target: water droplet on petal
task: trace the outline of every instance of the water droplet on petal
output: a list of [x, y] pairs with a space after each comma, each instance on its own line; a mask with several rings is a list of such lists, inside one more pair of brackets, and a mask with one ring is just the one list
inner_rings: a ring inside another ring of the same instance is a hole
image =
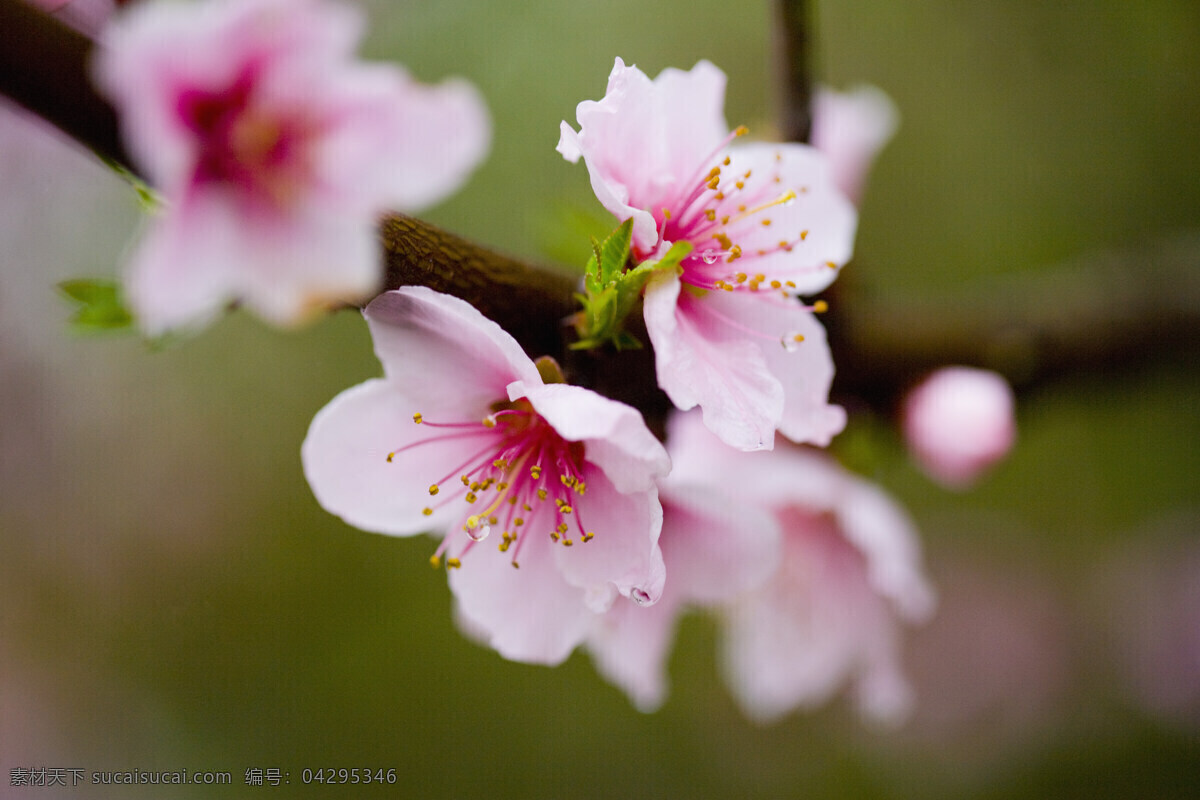
[[631, 598], [640, 606], [647, 606], [652, 604], [652, 599], [649, 593], [639, 588], [634, 588], [631, 592]]
[[713, 264], [719, 259], [720, 255], [719, 251], [712, 249], [707, 249], [702, 252], [701, 257], [706, 264]]
[[490, 525], [485, 523], [478, 527], [474, 528], [468, 527], [466, 532], [468, 536], [472, 541], [481, 542], [490, 536], [491, 530]]
[[780, 340], [782, 346], [785, 351], [792, 352], [796, 351], [804, 340], [804, 336], [797, 332], [791, 332], [782, 336]]

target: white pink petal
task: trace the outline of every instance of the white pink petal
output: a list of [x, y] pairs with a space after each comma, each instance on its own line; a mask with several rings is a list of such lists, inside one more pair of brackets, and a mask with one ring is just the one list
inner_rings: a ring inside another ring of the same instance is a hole
[[[851, 254], [856, 218], [854, 208], [835, 186], [830, 165], [818, 150], [798, 144], [734, 144], [745, 130], [728, 131], [722, 116], [724, 75], [706, 61], [687, 72], [667, 69], [654, 80], [617, 59], [603, 100], [582, 102], [577, 109], [578, 133], [564, 122], [558, 150], [571, 161], [585, 158], [593, 188], [602, 204], [619, 219], [634, 218], [633, 253], [638, 261], [657, 257], [674, 242], [688, 241], [694, 249], [681, 263], [679, 278], [653, 280], [646, 290], [646, 322], [655, 350], [660, 385], [681, 410], [700, 405], [711, 428], [730, 445], [746, 449], [771, 448], [776, 427], [802, 441], [825, 442], [840, 429], [840, 412], [811, 387], [828, 386], [829, 374], [814, 375], [792, 398], [798, 364], [829, 364], [823, 336], [809, 336], [800, 349], [813, 351], [777, 373], [778, 361], [763, 353], [796, 331], [758, 312], [762, 303], [796, 307], [795, 295], [825, 289]], [[716, 310], [714, 298], [723, 292], [746, 306], [742, 311]], [[785, 422], [784, 394], [789, 406]]]
[[138, 167], [161, 194], [165, 210], [135, 257], [126, 279], [129, 298], [144, 330], [151, 334], [205, 324], [230, 302], [239, 301], [275, 324], [292, 324], [323, 305], [360, 299], [377, 288], [383, 268], [374, 233], [377, 216], [388, 209], [411, 210], [435, 202], [456, 188], [484, 155], [491, 132], [479, 95], [459, 80], [440, 88], [422, 87], [397, 68], [356, 63], [352, 52], [363, 31], [363, 18], [353, 8], [324, 0], [205, 0], [193, 3], [145, 2], [120, 15], [103, 31], [95, 71], [98, 84], [119, 109], [124, 137]]
[[1015, 402], [1011, 387], [1003, 377], [991, 371], [962, 367], [947, 367], [934, 372], [909, 393], [904, 406], [903, 429], [914, 460], [930, 477], [949, 488], [965, 489], [979, 479], [989, 468], [1007, 455], [1016, 439]]
[[365, 311], [386, 376], [343, 392], [316, 416], [302, 450], [305, 472], [320, 504], [364, 530], [405, 535], [426, 530], [444, 535], [431, 561], [449, 566], [463, 626], [512, 659], [555, 664], [583, 639], [592, 617], [607, 610], [620, 595], [649, 606], [661, 597], [665, 574], [658, 542], [662, 519], [655, 481], [669, 470], [669, 458], [634, 410], [579, 387], [543, 383], [537, 368], [510, 336], [463, 301], [420, 287], [408, 287], [379, 296]]

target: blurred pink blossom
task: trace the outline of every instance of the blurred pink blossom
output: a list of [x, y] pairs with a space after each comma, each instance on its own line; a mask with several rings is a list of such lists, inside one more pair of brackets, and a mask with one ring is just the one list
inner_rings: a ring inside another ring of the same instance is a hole
[[893, 102], [878, 88], [867, 86], [861, 86], [845, 93], [824, 89], [819, 89], [814, 98], [811, 144], [827, 155], [832, 164], [834, 179], [838, 187], [855, 202], [859, 202], [871, 167], [878, 153], [894, 134], [898, 124], [898, 113]]
[[603, 100], [581, 102], [577, 109], [578, 133], [563, 121], [558, 149], [570, 162], [585, 158], [593, 189], [602, 205], [621, 220], [633, 218], [633, 256], [640, 261], [660, 256], [675, 242], [689, 241], [695, 249], [682, 263], [681, 273], [665, 272], [652, 279], [646, 290], [644, 307], [647, 330], [654, 346], [658, 383], [680, 410], [700, 405], [705, 424], [730, 445], [746, 450], [771, 449], [776, 428], [793, 440], [824, 445], [845, 426], [844, 410], [827, 402], [834, 369], [822, 327], [796, 295], [816, 293], [830, 284], [852, 252], [856, 211], [835, 185], [829, 161], [811, 146], [759, 142], [730, 146], [746, 129], [730, 132], [723, 117], [725, 74], [705, 60], [688, 72], [667, 68], [654, 80], [617, 58]]
[[794, 710], [823, 704], [846, 680], [854, 681], [860, 710], [874, 720], [894, 722], [904, 718], [912, 704], [912, 693], [899, 665], [899, 621], [922, 622], [932, 613], [935, 598], [922, 573], [917, 536], [904, 512], [878, 488], [847, 473], [821, 454], [788, 446], [763, 454], [733, 451], [706, 430], [697, 412], [674, 415], [669, 424], [668, 448], [675, 470], [660, 483], [664, 517], [660, 543], [668, 576], [661, 601], [650, 609], [619, 601], [598, 620], [586, 643], [601, 674], [627, 692], [639, 710], [653, 711], [665, 700], [667, 682], [665, 668], [678, 616], [691, 607], [712, 610], [724, 621], [724, 659], [730, 688], [749, 716], [767, 722]]
[[663, 594], [664, 568], [658, 541], [663, 517], [655, 481], [670, 470], [669, 457], [636, 410], [579, 387], [547, 382], [514, 339], [464, 301], [421, 287], [408, 287], [378, 296], [365, 311], [385, 376], [344, 391], [315, 416], [302, 449], [303, 470], [321, 506], [361, 529], [395, 535], [447, 531], [433, 559], [446, 562], [463, 626], [509, 659], [551, 664], [561, 662], [583, 639], [597, 614], [608, 610], [619, 594], [649, 606]]
[[779, 561], [781, 539], [777, 522], [767, 510], [742, 503], [726, 492], [715, 473], [705, 482], [680, 483], [669, 476], [659, 484], [664, 515], [660, 545], [669, 575], [660, 601], [648, 609], [620, 599], [598, 619], [586, 642], [598, 670], [610, 681], [623, 689], [641, 711], [655, 711], [666, 699], [668, 684], [666, 666], [678, 621], [687, 609], [714, 608], [765, 582]]
[[718, 480], [723, 491], [738, 499], [741, 508], [768, 510], [782, 531], [782, 551], [762, 553], [774, 566], [769, 579], [723, 608], [725, 669], [732, 692], [750, 717], [769, 722], [795, 709], [813, 707], [827, 701], [845, 681], [853, 681], [858, 706], [866, 717], [883, 722], [898, 722], [910, 711], [913, 695], [900, 667], [900, 622], [921, 623], [932, 614], [935, 596], [922, 571], [919, 540], [907, 514], [878, 487], [845, 471], [832, 460], [812, 450], [788, 447], [761, 454], [735, 452], [717, 442], [692, 414], [676, 416], [670, 428], [670, 451], [675, 467], [671, 480], [681, 483]]
[[116, 0], [29, 0], [35, 5], [52, 14], [65, 23], [90, 36], [95, 36], [116, 9]]
[[127, 275], [127, 294], [143, 328], [150, 334], [207, 323], [228, 301], [240, 301], [274, 324], [293, 323], [318, 306], [360, 299], [376, 290], [383, 273], [375, 223], [388, 208], [411, 210], [434, 203], [456, 189], [487, 152], [491, 127], [478, 92], [462, 80], [433, 88], [419, 85], [398, 67], [355, 62], [352, 53], [364, 26], [356, 9], [323, 0], [206, 0], [192, 4], [148, 1], [121, 15], [102, 34], [95, 79], [119, 109], [126, 143], [143, 174], [162, 195], [166, 206], [134, 253]]
[[905, 402], [903, 428], [911, 452], [918, 465], [933, 479], [950, 488], [966, 488], [976, 481], [987, 469], [1007, 455], [1015, 441], [1016, 429], [1013, 391], [1003, 377], [991, 371], [964, 367], [948, 367], [936, 371], [910, 392]]

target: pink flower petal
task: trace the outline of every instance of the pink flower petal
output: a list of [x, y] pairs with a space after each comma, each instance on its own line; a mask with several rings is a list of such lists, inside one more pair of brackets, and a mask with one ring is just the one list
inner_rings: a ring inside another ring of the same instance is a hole
[[595, 534], [589, 542], [577, 542], [571, 547], [555, 547], [556, 562], [567, 582], [590, 590], [586, 600], [593, 611], [602, 613], [610, 607], [617, 593], [636, 599], [643, 605], [652, 605], [660, 599], [665, 579], [665, 570], [658, 542], [662, 524], [662, 509], [655, 489], [627, 494], [618, 491], [602, 472], [595, 470], [586, 475], [587, 492], [576, 504], [576, 512], [585, 530]]
[[507, 386], [514, 381], [523, 381], [536, 386], [542, 384], [537, 369], [515, 339], [465, 301], [424, 287], [404, 287], [382, 294], [370, 303], [364, 312], [373, 337], [376, 352], [388, 377], [401, 386], [419, 386], [426, 409], [417, 409], [431, 414], [440, 408], [473, 409], [472, 413], [487, 414], [490, 404], [507, 398]]
[[817, 90], [813, 104], [813, 127], [811, 139], [813, 146], [827, 154], [832, 163], [836, 184], [849, 197], [857, 202], [862, 194], [868, 173], [878, 153], [894, 134], [898, 126], [899, 115], [895, 105], [884, 92], [872, 86], [861, 86], [849, 92], [841, 93], [826, 89]]
[[503, 656], [512, 660], [551, 665], [560, 664], [582, 640], [593, 621], [594, 615], [583, 602], [584, 590], [567, 583], [556, 570], [549, 540], [538, 536], [523, 550], [521, 569], [513, 569], [508, 558], [486, 545], [465, 557], [461, 568], [450, 571], [449, 581], [456, 598], [458, 611], [477, 632], [487, 637], [487, 643]]
[[605, 679], [622, 689], [630, 698], [637, 709], [645, 713], [656, 711], [666, 699], [668, 688], [666, 665], [681, 610], [681, 597], [671, 591], [669, 582], [662, 599], [652, 607], [642, 607], [627, 599], [618, 600], [608, 612], [598, 617], [587, 638], [587, 646], [597, 669]]
[[577, 108], [578, 134], [563, 121], [558, 149], [572, 163], [584, 156], [595, 193], [606, 209], [622, 220], [634, 217], [634, 245], [642, 251], [653, 249], [657, 236], [653, 213], [661, 200], [675, 192], [728, 131], [722, 113], [725, 74], [705, 60], [700, 62], [688, 73], [668, 68], [654, 82], [633, 65], [628, 67], [617, 57], [609, 80], [605, 98], [600, 101], [583, 101]]
[[868, 703], [862, 710], [875, 714], [901, 714], [907, 710], [909, 689], [904, 681], [884, 681], [882, 677], [898, 677], [898, 638], [885, 601], [868, 590], [864, 578], [862, 557], [843, 539], [831, 520], [789, 511], [781, 515], [785, 533], [785, 553], [779, 573], [768, 585], [738, 601], [728, 613], [723, 650], [727, 677], [733, 693], [750, 716], [762, 722], [772, 721], [795, 708], [811, 708], [826, 702], [847, 678], [873, 677], [871, 684], [859, 687]]
[[747, 450], [773, 448], [775, 427], [783, 412], [784, 392], [779, 380], [772, 375], [758, 346], [705, 315], [704, 305], [710, 298], [696, 298], [680, 291], [681, 283], [674, 273], [654, 277], [647, 286], [644, 307], [647, 330], [654, 347], [658, 382], [677, 408], [686, 410], [700, 404], [706, 425], [724, 441], [732, 446]]
[[540, 385], [518, 383], [509, 387], [510, 399], [526, 398], [533, 406], [566, 440], [585, 443], [587, 460], [601, 469], [618, 492], [631, 493], [655, 488], [657, 479], [667, 475], [671, 468], [670, 460], [661, 444], [648, 430], [640, 412], [622, 403], [610, 400], [598, 394], [565, 384]]
[[300, 322], [318, 308], [361, 300], [377, 288], [383, 266], [374, 232], [380, 213], [397, 206], [410, 210], [435, 201], [459, 186], [487, 150], [490, 127], [478, 94], [461, 82], [426, 90], [395, 67], [355, 63], [352, 53], [365, 25], [361, 14], [351, 7], [319, 0], [207, 0], [188, 4], [144, 3], [118, 16], [104, 33], [95, 68], [96, 81], [121, 113], [122, 131], [136, 163], [163, 197], [162, 234], [151, 233], [128, 274], [128, 290], [143, 328], [152, 333], [205, 324], [226, 304], [237, 301], [276, 325]]
[[470, 455], [470, 445], [448, 445], [422, 447], [419, 459], [399, 458], [388, 461], [388, 454], [412, 443], [428, 433], [412, 421], [417, 402], [392, 381], [376, 378], [340, 393], [315, 416], [300, 451], [306, 479], [320, 505], [355, 527], [372, 532], [400, 535], [442, 530], [461, 515], [457, 507], [444, 508], [431, 515], [423, 515], [423, 509], [435, 504], [428, 491], [429, 485]]
[[724, 492], [715, 474], [712, 481], [701, 486], [671, 486], [663, 502], [663, 532], [659, 542], [669, 576], [658, 604], [646, 609], [624, 599], [617, 600], [588, 635], [587, 646], [601, 674], [624, 690], [641, 711], [654, 711], [665, 699], [667, 688], [666, 663], [678, 618], [689, 607], [714, 605], [758, 586], [770, 576], [778, 564], [781, 541], [778, 525], [768, 512], [738, 503]]
[[972, 485], [993, 465], [1007, 456], [1016, 439], [1015, 404], [1012, 389], [1003, 377], [991, 371], [962, 367], [947, 367], [934, 372], [909, 394], [904, 405], [904, 433], [913, 456], [919, 466], [932, 478], [948, 488], [965, 489]]

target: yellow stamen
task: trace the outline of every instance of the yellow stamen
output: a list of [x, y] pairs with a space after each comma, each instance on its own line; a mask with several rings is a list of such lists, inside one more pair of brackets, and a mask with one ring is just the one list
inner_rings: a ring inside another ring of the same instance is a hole
[[421, 424], [423, 420], [423, 416], [419, 411], [413, 415], [413, 421], [417, 424]]

